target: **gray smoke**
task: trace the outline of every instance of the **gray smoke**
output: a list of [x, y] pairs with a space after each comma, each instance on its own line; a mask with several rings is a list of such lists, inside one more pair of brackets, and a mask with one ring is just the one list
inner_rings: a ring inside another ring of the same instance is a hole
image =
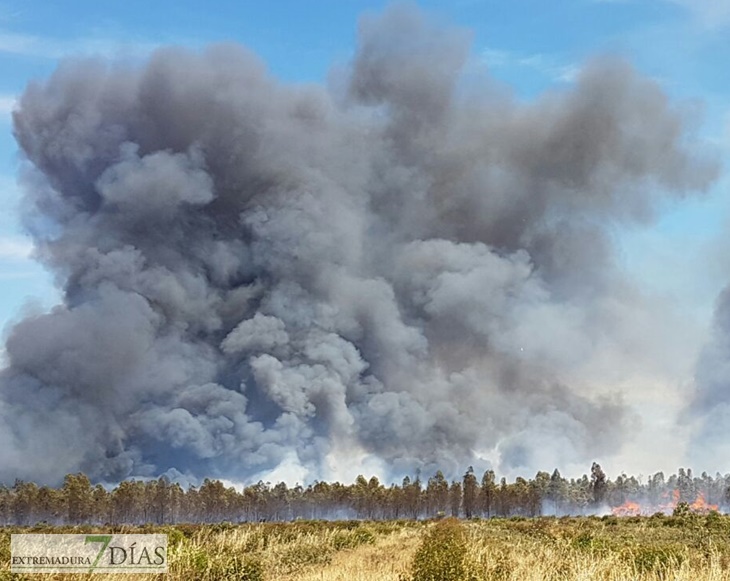
[[720, 294], [716, 302], [711, 333], [698, 359], [695, 377], [695, 394], [685, 411], [684, 420], [694, 424], [695, 429], [690, 447], [693, 455], [700, 462], [702, 467], [712, 466], [720, 458], [726, 458], [730, 452], [730, 287], [726, 287]]
[[685, 120], [657, 86], [624, 63], [606, 58], [586, 64], [574, 88], [519, 104], [488, 80], [474, 78], [468, 33], [436, 24], [412, 8], [398, 6], [360, 21], [358, 49], [348, 70], [333, 73], [332, 87], [284, 84], [271, 77], [257, 57], [234, 45], [215, 46], [200, 54], [174, 48], [157, 51], [142, 68], [87, 61], [63, 63], [48, 81], [29, 85], [14, 117], [16, 137], [28, 161], [23, 176], [28, 226], [36, 238], [39, 256], [65, 292], [63, 305], [15, 324], [7, 339], [8, 366], [0, 377], [0, 481], [17, 477], [51, 481], [78, 469], [104, 480], [166, 472], [243, 479], [294, 462], [310, 480], [338, 474], [338, 464], [377, 461], [394, 475], [420, 467], [454, 473], [498, 447], [502, 469], [589, 460], [619, 450], [632, 417], [618, 394], [596, 393], [572, 373], [600, 346], [619, 343], [641, 298], [617, 263], [611, 234], [620, 224], [649, 222], [659, 198], [705, 189], [716, 175], [715, 166], [688, 153]]

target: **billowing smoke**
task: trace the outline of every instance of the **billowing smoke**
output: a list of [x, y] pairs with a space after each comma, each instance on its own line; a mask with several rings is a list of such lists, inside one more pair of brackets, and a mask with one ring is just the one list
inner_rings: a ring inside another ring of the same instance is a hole
[[695, 432], [690, 451], [701, 463], [704, 468], [710, 466], [719, 458], [727, 458], [730, 451], [730, 287], [726, 287], [720, 294], [716, 302], [711, 333], [698, 361], [695, 379], [696, 392], [685, 413], [685, 419], [695, 423]]
[[468, 32], [439, 26], [412, 8], [397, 7], [361, 20], [357, 50], [349, 67], [333, 72], [331, 86], [283, 84], [270, 76], [258, 58], [238, 46], [215, 46], [200, 54], [174, 48], [157, 51], [143, 67], [95, 62], [64, 63], [47, 82], [30, 84], [14, 117], [16, 137], [28, 162], [23, 174], [28, 226], [36, 238], [38, 253], [64, 291], [63, 305], [15, 324], [7, 338], [8, 365], [0, 379], [0, 481], [17, 477], [51, 481], [78, 469], [105, 481], [175, 471], [190, 475], [243, 479], [288, 466], [302, 479], [337, 477], [345, 466], [380, 467], [393, 475], [416, 469], [454, 471], [490, 456], [504, 469], [581, 462], [619, 450], [633, 417], [619, 396], [580, 381], [579, 369], [603, 347], [620, 345], [642, 299], [620, 268], [612, 239], [616, 226], [650, 221], [659, 198], [705, 189], [716, 175], [714, 165], [689, 153], [684, 119], [658, 87], [624, 63], [606, 59], [586, 64], [574, 87], [524, 104], [474, 70]]

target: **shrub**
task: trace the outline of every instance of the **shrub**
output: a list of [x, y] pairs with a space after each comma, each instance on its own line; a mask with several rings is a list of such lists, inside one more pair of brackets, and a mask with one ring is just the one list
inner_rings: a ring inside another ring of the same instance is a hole
[[372, 531], [367, 528], [361, 528], [356, 530], [353, 536], [356, 540], [358, 545], [367, 544], [374, 544], [375, 540], [375, 536]]
[[636, 548], [633, 552], [631, 559], [636, 570], [641, 573], [659, 572], [660, 571], [665, 572], [678, 567], [684, 561], [685, 557], [681, 550], [675, 547], [665, 547], [644, 546]]
[[307, 566], [314, 565], [321, 565], [330, 563], [332, 558], [332, 549], [325, 545], [310, 545], [302, 544], [288, 547], [281, 555], [279, 562], [283, 569], [289, 572], [297, 572]]
[[205, 550], [201, 549], [195, 549], [190, 558], [190, 565], [196, 575], [202, 577], [209, 568], [210, 564], [209, 556]]
[[248, 534], [243, 542], [243, 550], [246, 552], [251, 552], [265, 549], [268, 544], [269, 537], [261, 530], [254, 530]]
[[654, 527], [660, 526], [666, 524], [667, 515], [662, 512], [656, 512], [648, 518], [648, 522], [649, 526]]
[[571, 542], [571, 544], [574, 548], [582, 550], [591, 550], [593, 543], [593, 536], [588, 533], [583, 533], [575, 537]]
[[412, 581], [464, 581], [467, 577], [467, 565], [466, 561], [467, 547], [466, 535], [463, 527], [458, 520], [450, 518], [438, 522], [426, 535], [416, 553], [412, 565]]
[[375, 535], [367, 528], [363, 527], [352, 530], [344, 530], [335, 532], [332, 539], [332, 545], [336, 550], [351, 549], [364, 544], [373, 544], [375, 541]]
[[606, 556], [610, 551], [610, 547], [604, 539], [595, 536], [589, 533], [581, 533], [572, 539], [570, 544], [574, 549], [593, 554], [597, 556]]
[[247, 556], [241, 559], [235, 559], [227, 562], [217, 567], [213, 575], [215, 579], [235, 581], [264, 581], [264, 566], [260, 558], [252, 556]]
[[705, 516], [705, 524], [706, 528], [721, 529], [725, 528], [725, 523], [721, 515], [717, 511], [713, 510]]
[[174, 525], [174, 528], [183, 534], [187, 538], [191, 538], [197, 533], [203, 529], [203, 526], [198, 525], [182, 523]]
[[170, 527], [163, 529], [162, 528], [160, 532], [167, 535], [168, 541], [168, 549], [174, 549], [181, 545], [184, 539], [185, 539], [185, 535], [179, 530], [173, 527]]
[[690, 515], [690, 508], [688, 502], [679, 502], [673, 510], [672, 517], [682, 517]]

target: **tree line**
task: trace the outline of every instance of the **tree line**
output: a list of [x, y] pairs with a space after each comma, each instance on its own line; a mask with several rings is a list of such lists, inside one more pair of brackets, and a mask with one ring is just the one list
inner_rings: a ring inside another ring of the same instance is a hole
[[205, 479], [201, 485], [186, 488], [163, 477], [149, 480], [124, 480], [111, 490], [92, 482], [82, 473], [67, 475], [59, 489], [18, 480], [11, 486], [0, 485], [0, 525], [67, 524], [92, 523], [104, 524], [187, 523], [282, 521], [301, 519], [417, 519], [450, 515], [456, 518], [595, 514], [633, 501], [649, 508], [666, 506], [670, 502], [695, 503], [699, 497], [709, 505], [728, 506], [730, 502], [730, 474], [694, 476], [691, 470], [682, 469], [667, 477], [660, 471], [645, 480], [623, 474], [611, 481], [597, 463], [593, 463], [590, 473], [578, 478], [565, 479], [557, 469], [551, 473], [540, 471], [531, 480], [519, 477], [513, 482], [497, 478], [494, 471], [488, 470], [479, 477], [470, 467], [460, 479], [447, 480], [440, 470], [425, 482], [419, 474], [404, 478], [401, 484], [384, 485], [375, 477], [358, 476], [353, 484], [315, 482], [307, 486], [258, 482], [239, 490], [212, 479]]

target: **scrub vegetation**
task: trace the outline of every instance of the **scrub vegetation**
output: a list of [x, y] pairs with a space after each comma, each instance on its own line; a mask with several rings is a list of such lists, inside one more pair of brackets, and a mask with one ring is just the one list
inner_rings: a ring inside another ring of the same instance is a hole
[[[450, 518], [421, 521], [303, 521], [279, 523], [113, 526], [113, 532], [152, 532], [168, 534], [169, 573], [165, 579], [216, 581], [336, 581], [462, 581], [667, 580], [730, 580], [730, 517], [714, 513], [702, 515], [679, 509], [672, 515], [657, 514], [649, 517], [520, 517], [462, 520]], [[38, 525], [31, 527], [5, 527], [0, 530], [0, 581], [34, 579], [8, 573], [10, 534], [20, 532], [88, 533], [103, 530], [91, 525], [65, 526]], [[89, 578], [85, 575], [46, 575], [43, 579], [66, 580]], [[129, 580], [151, 577], [130, 575]]]

